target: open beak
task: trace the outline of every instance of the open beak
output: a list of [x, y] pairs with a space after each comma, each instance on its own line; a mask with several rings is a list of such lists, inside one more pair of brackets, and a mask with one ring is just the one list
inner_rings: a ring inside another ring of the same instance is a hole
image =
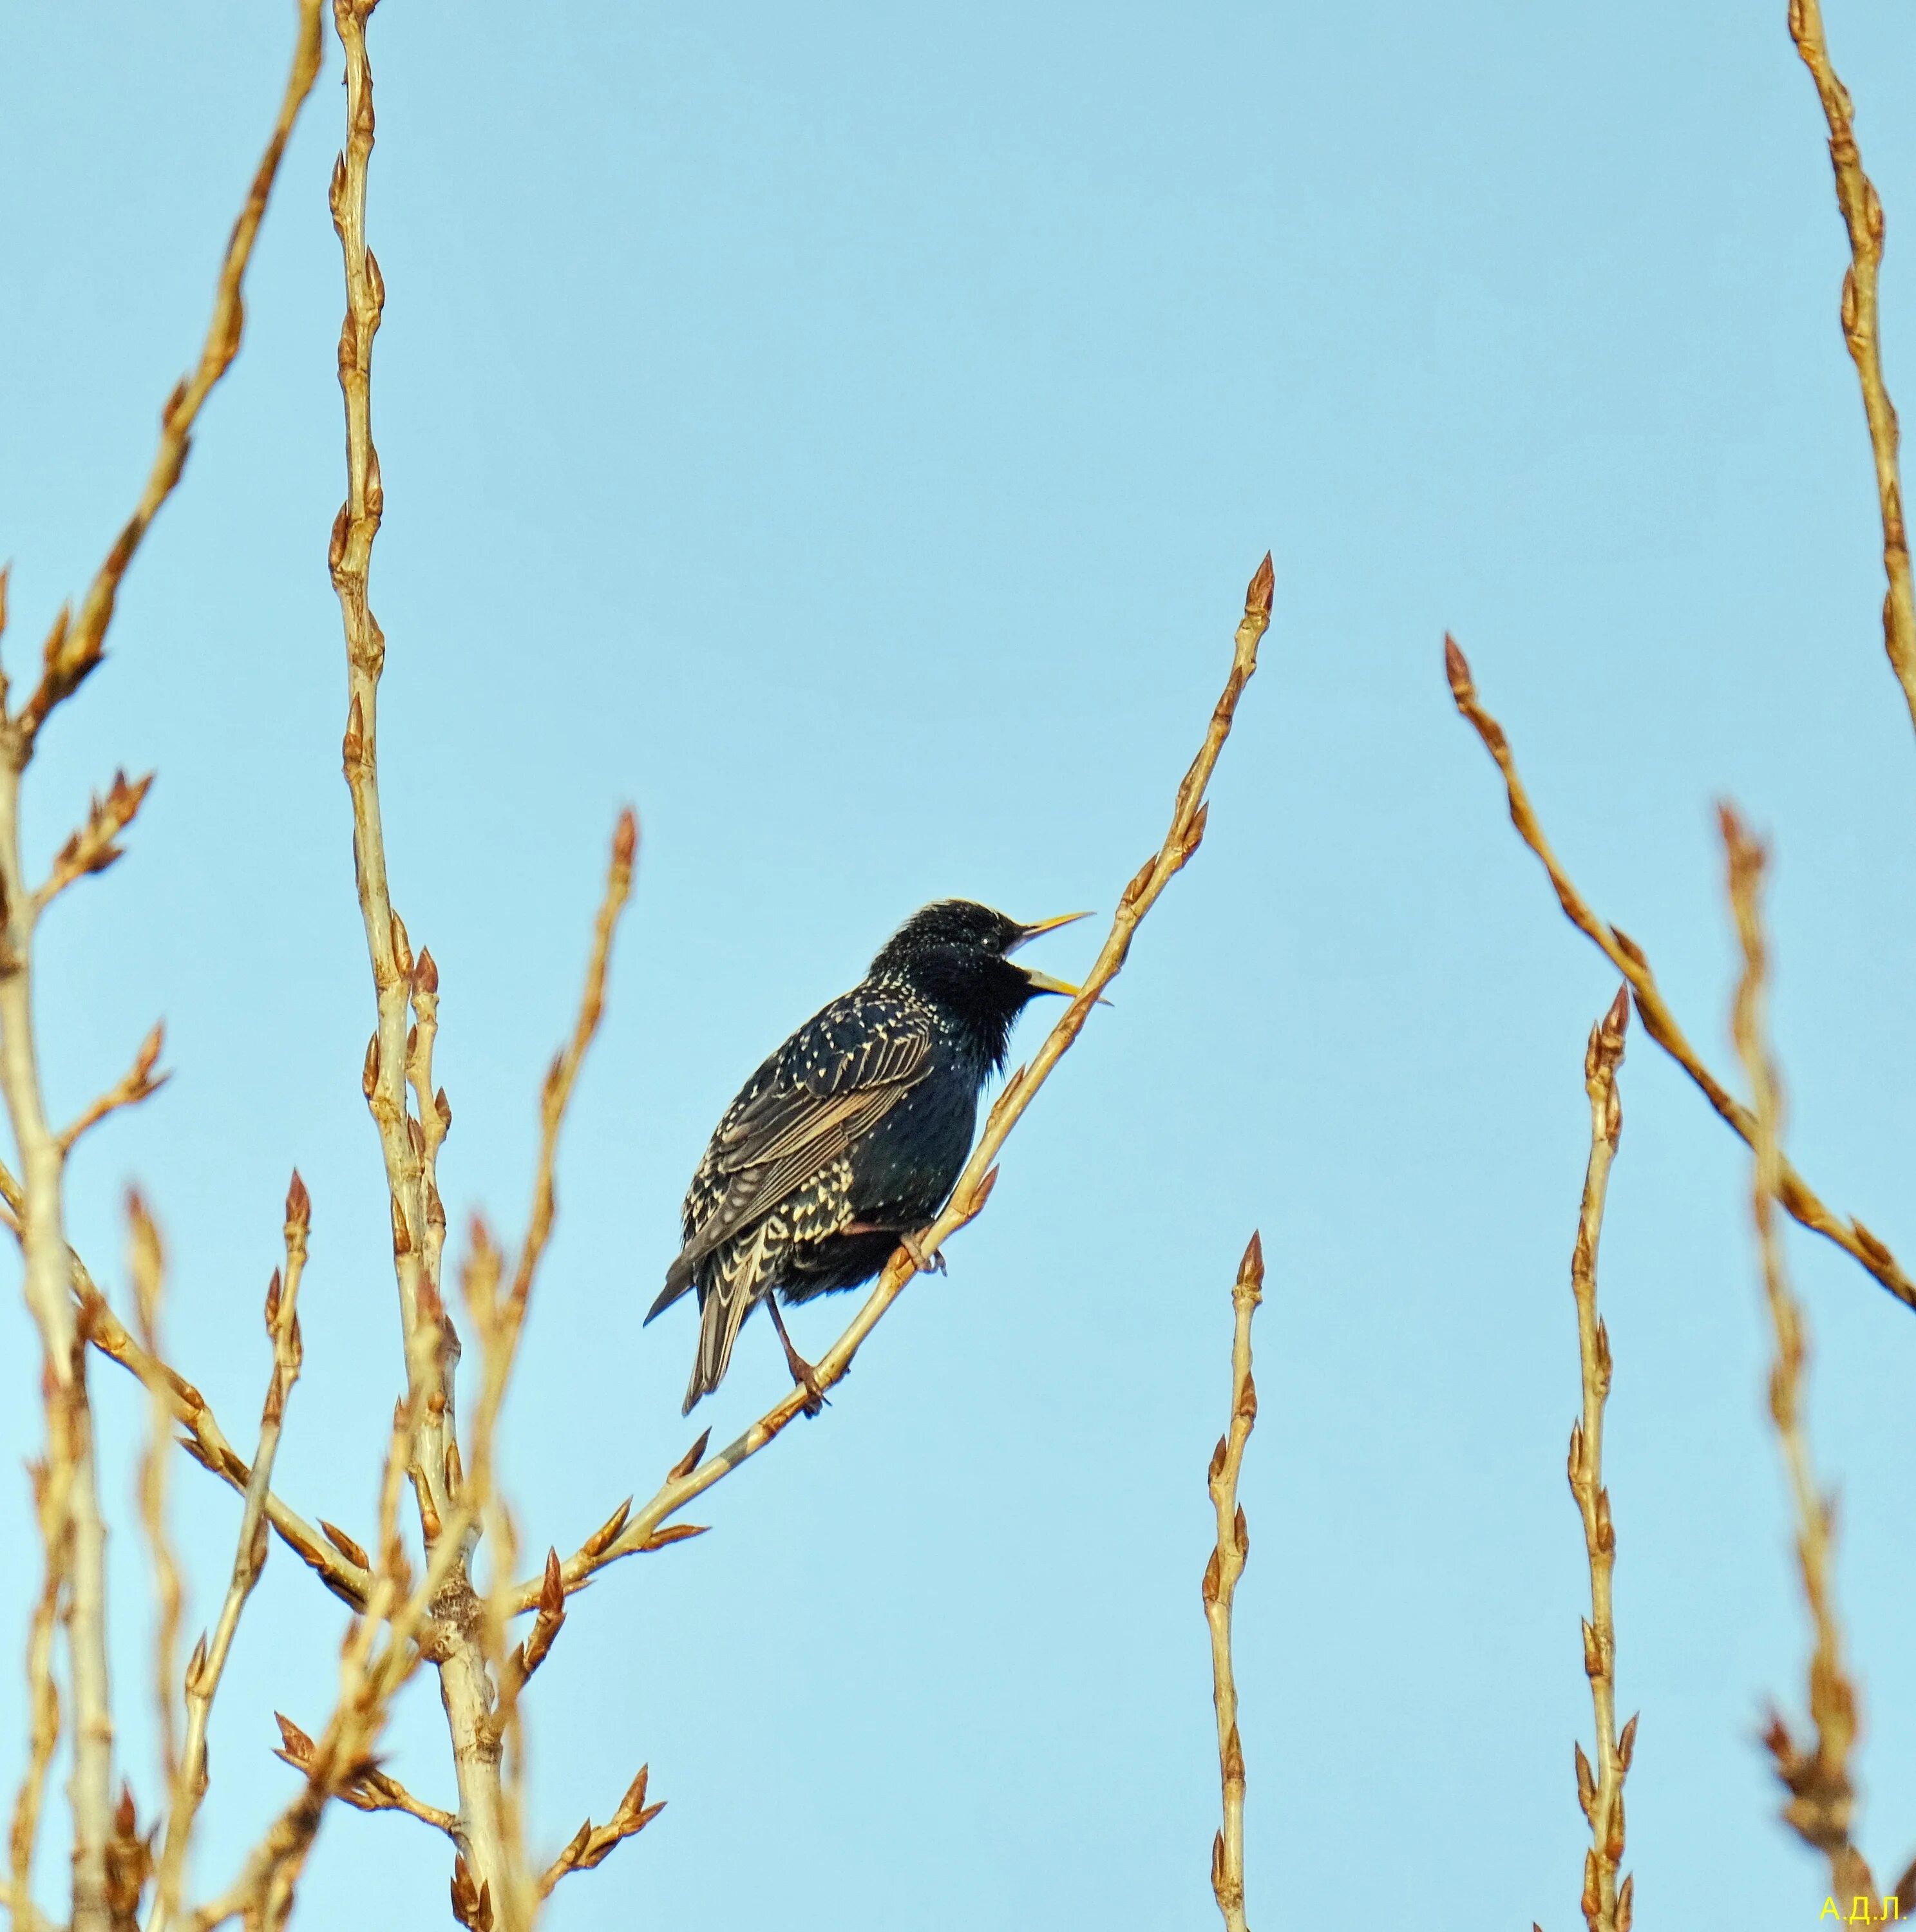
[[[1036, 992], [1054, 994], [1074, 999], [1080, 997], [1081, 988], [1028, 967], [1019, 968]], [[1088, 911], [1080, 911], [1056, 916], [1023, 927], [1018, 938], [1008, 950], [1015, 951], [1031, 939], [1091, 916]], [[1102, 999], [1097, 1004], [1108, 1005], [1110, 1001]]]

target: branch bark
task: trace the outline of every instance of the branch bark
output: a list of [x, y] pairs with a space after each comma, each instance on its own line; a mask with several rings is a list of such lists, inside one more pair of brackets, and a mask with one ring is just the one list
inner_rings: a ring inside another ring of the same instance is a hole
[[1790, 1284], [1773, 1208], [1781, 1185], [1782, 1093], [1768, 1036], [1768, 958], [1760, 902], [1767, 856], [1729, 806], [1719, 807], [1730, 899], [1744, 962], [1733, 1009], [1733, 1034], [1756, 1100], [1752, 1208], [1777, 1350], [1769, 1378], [1769, 1406], [1784, 1461], [1796, 1522], [1799, 1570], [1816, 1636], [1809, 1672], [1810, 1707], [1816, 1739], [1807, 1749], [1798, 1747], [1780, 1714], [1774, 1714], [1765, 1739], [1791, 1798], [1782, 1815], [1801, 1838], [1827, 1857], [1833, 1887], [1849, 1898], [1876, 1898], [1873, 1876], [1849, 1836], [1855, 1798], [1848, 1764], [1858, 1728], [1855, 1691], [1846, 1669], [1832, 1574], [1834, 1528], [1831, 1506], [1819, 1490], [1801, 1402], [1808, 1349], [1804, 1318]]
[[[1757, 1125], [1751, 1110], [1735, 1099], [1702, 1061], [1666, 1004], [1645, 953], [1621, 929], [1600, 922], [1560, 865], [1533, 808], [1501, 727], [1479, 702], [1468, 662], [1453, 639], [1446, 635], [1446, 670], [1457, 709], [1472, 725], [1498, 766], [1506, 786], [1510, 817], [1519, 835], [1543, 866], [1567, 918], [1595, 944], [1628, 981], [1646, 1032], [1687, 1073], [1726, 1124], [1753, 1148]], [[1786, 1159], [1780, 1165], [1777, 1198], [1792, 1218], [1843, 1248], [1904, 1305], [1916, 1310], [1916, 1289], [1888, 1248], [1858, 1220], [1842, 1221], [1827, 1207]]]
[[1633, 1879], [1618, 1880], [1626, 1838], [1623, 1784], [1633, 1755], [1637, 1720], [1633, 1717], [1618, 1737], [1615, 1722], [1615, 1636], [1612, 1586], [1615, 1544], [1609, 1497], [1603, 1480], [1602, 1457], [1605, 1408], [1612, 1381], [1612, 1360], [1607, 1330], [1597, 1310], [1597, 1262], [1609, 1171], [1620, 1141], [1623, 1115], [1615, 1074], [1624, 1058], [1629, 1006], [1628, 988], [1620, 988], [1611, 1008], [1591, 1032], [1584, 1067], [1591, 1114], [1591, 1143], [1571, 1272], [1578, 1325], [1582, 1416], [1571, 1432], [1568, 1479], [1582, 1520], [1591, 1581], [1591, 1613], [1582, 1626], [1584, 1661], [1593, 1700], [1597, 1762], [1594, 1772], [1579, 1744], [1575, 1750], [1578, 1795], [1591, 1832], [1580, 1903], [1590, 1932], [1630, 1932], [1633, 1910]]
[[1207, 1486], [1216, 1516], [1216, 1542], [1204, 1575], [1202, 1592], [1210, 1641], [1224, 1820], [1213, 1845], [1212, 1888], [1228, 1932], [1246, 1932], [1243, 1833], [1245, 1776], [1231, 1646], [1234, 1593], [1248, 1556], [1248, 1528], [1237, 1492], [1244, 1453], [1256, 1417], [1257, 1399], [1252, 1366], [1252, 1322], [1262, 1297], [1264, 1266], [1260, 1236], [1255, 1232], [1245, 1252], [1233, 1291], [1232, 1403], [1229, 1424], [1210, 1460]]
[[1851, 248], [1852, 261], [1843, 278], [1840, 316], [1846, 343], [1858, 373], [1870, 436], [1879, 504], [1887, 588], [1882, 613], [1885, 650], [1916, 724], [1916, 604], [1900, 488], [1898, 419], [1883, 376], [1879, 343], [1879, 280], [1885, 230], [1881, 200], [1863, 169], [1853, 128], [1852, 100], [1828, 58], [1819, 0], [1790, 0], [1787, 22], [1797, 50], [1813, 79], [1829, 130], [1828, 146], [1838, 202]]
[[181, 1907], [187, 1847], [208, 1781], [206, 1737], [211, 1708], [241, 1618], [265, 1562], [265, 1504], [288, 1400], [304, 1356], [296, 1311], [310, 1226], [310, 1196], [295, 1169], [285, 1203], [283, 1273], [275, 1271], [267, 1292], [264, 1317], [274, 1358], [262, 1407], [258, 1446], [244, 1491], [244, 1503], [229, 1581], [210, 1643], [202, 1636], [184, 1677], [187, 1720], [184, 1748], [173, 1778], [154, 1905], [146, 1932], [169, 1932]]

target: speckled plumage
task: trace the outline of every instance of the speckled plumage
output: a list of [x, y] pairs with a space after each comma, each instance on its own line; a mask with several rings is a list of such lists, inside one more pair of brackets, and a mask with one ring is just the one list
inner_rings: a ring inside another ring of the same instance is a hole
[[880, 952], [864, 982], [824, 1007], [760, 1065], [727, 1110], [696, 1168], [682, 1211], [683, 1245], [647, 1322], [696, 1286], [702, 1316], [698, 1349], [684, 1409], [718, 1386], [745, 1316], [772, 1294], [789, 1305], [871, 1280], [904, 1235], [929, 1223], [954, 1186], [970, 1148], [980, 1089], [1004, 1060], [1011, 1026], [1038, 992], [1074, 990], [1012, 963], [1006, 956], [1038, 930], [973, 902], [943, 900], [916, 913]]

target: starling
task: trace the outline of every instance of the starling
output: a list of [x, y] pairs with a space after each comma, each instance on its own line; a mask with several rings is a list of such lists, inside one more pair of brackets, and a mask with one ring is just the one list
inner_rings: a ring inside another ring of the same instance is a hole
[[946, 899], [916, 911], [878, 952], [863, 982], [826, 1006], [762, 1064], [727, 1110], [697, 1166], [682, 1209], [683, 1246], [646, 1319], [649, 1322], [695, 1286], [701, 1312], [697, 1350], [683, 1412], [719, 1385], [745, 1317], [762, 1301], [770, 1312], [794, 1381], [807, 1390], [807, 1412], [816, 1414], [823, 1399], [811, 1368], [791, 1346], [775, 1297], [793, 1304], [865, 1282], [935, 1217], [961, 1173], [971, 1147], [979, 1094], [988, 1078], [1003, 1066], [1011, 1028], [1025, 1004], [1041, 992], [1075, 997], [1078, 988], [1014, 962], [1007, 956], [1032, 938], [1087, 915], [1078, 913], [1026, 926], [973, 902]]

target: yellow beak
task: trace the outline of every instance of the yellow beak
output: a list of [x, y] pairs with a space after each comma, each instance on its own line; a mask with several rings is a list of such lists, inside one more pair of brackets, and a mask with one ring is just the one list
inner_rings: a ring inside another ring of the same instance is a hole
[[1055, 994], [1071, 998], [1077, 998], [1083, 990], [1078, 986], [1027, 967], [1021, 966], [1019, 969], [1036, 992]]
[[1059, 916], [1023, 927], [1017, 945], [1020, 947], [1032, 938], [1057, 929], [1092, 915], [1087, 911], [1081, 911]]

